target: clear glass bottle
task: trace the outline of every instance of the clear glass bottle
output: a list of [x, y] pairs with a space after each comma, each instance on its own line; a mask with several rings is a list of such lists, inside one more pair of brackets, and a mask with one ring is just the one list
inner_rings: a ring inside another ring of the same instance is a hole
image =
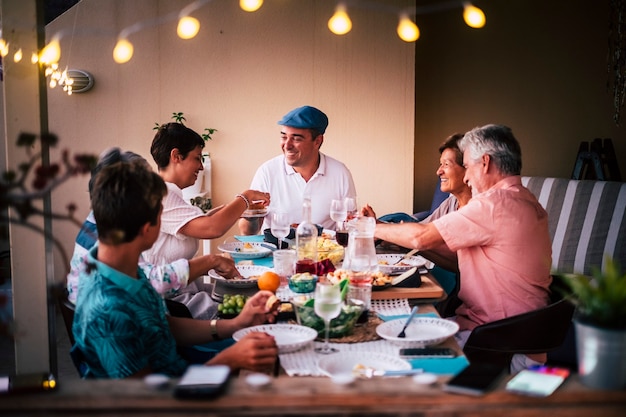
[[296, 250], [297, 254], [296, 269], [296, 273], [310, 272], [312, 274], [316, 274], [317, 250], [317, 238], [318, 234], [316, 225], [311, 220], [311, 201], [310, 197], [305, 197], [303, 202], [302, 211], [303, 214], [302, 219], [296, 230]]

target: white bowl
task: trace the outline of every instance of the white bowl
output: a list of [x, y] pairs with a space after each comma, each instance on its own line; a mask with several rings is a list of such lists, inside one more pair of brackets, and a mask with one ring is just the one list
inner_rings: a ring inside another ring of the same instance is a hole
[[389, 341], [402, 347], [420, 347], [439, 344], [455, 334], [459, 329], [459, 325], [453, 321], [439, 318], [429, 317], [415, 317], [405, 331], [406, 338], [398, 338], [397, 336], [401, 331], [406, 321], [405, 318], [388, 321], [377, 326], [376, 331], [379, 336]]
[[238, 341], [246, 335], [252, 332], [264, 332], [274, 337], [280, 354], [294, 352], [303, 348], [310, 344], [318, 335], [317, 331], [311, 328], [305, 326], [290, 324], [282, 324], [271, 324], [254, 326], [238, 330], [232, 336], [235, 341]]
[[[402, 260], [405, 254], [378, 254], [377, 256], [379, 272], [389, 275], [394, 275], [402, 273], [414, 267], [420, 267], [425, 266], [428, 262], [428, 260], [418, 255], [412, 256]], [[400, 264], [396, 264], [401, 260]]]
[[264, 272], [272, 270], [271, 268], [259, 265], [235, 265], [243, 279], [227, 279], [218, 274], [215, 270], [211, 269], [208, 273], [209, 277], [223, 281], [226, 287], [241, 288], [251, 288], [256, 286], [258, 281], [257, 276], [261, 275]]

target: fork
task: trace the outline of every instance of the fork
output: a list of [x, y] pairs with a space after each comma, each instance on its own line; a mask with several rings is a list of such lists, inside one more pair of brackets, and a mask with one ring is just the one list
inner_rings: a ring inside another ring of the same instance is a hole
[[413, 307], [412, 311], [400, 333], [399, 333], [397, 337], [400, 338], [405, 338], [406, 336], [405, 331], [416, 314], [418, 310], [418, 306], [417, 305]]
[[419, 249], [414, 249], [410, 251], [403, 256], [395, 263], [392, 265], [397, 265], [401, 263], [412, 256], [419, 251], [417, 250]]

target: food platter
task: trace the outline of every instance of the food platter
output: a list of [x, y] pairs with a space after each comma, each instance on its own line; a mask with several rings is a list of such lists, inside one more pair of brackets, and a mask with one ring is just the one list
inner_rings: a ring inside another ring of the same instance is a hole
[[272, 268], [258, 265], [237, 265], [236, 267], [243, 279], [227, 279], [218, 274], [215, 270], [211, 269], [208, 273], [209, 277], [223, 281], [223, 283], [230, 287], [247, 288], [255, 287], [257, 284], [257, 279], [256, 277], [269, 270]]
[[232, 336], [235, 341], [238, 341], [246, 335], [253, 332], [264, 332], [274, 337], [280, 354], [288, 353], [297, 351], [309, 345], [318, 335], [317, 331], [309, 327], [293, 324], [267, 324], [254, 326], [238, 330]]
[[340, 374], [353, 373], [355, 369], [361, 367], [372, 368], [379, 371], [402, 370], [407, 370], [411, 369], [411, 365], [406, 361], [396, 356], [375, 352], [345, 351], [347, 352], [339, 352], [334, 354], [321, 357], [318, 362], [318, 368], [323, 374], [331, 377]]
[[378, 254], [377, 257], [379, 271], [386, 274], [393, 275], [400, 274], [414, 267], [421, 267], [426, 265], [429, 261], [422, 256], [416, 255], [403, 259], [404, 254]]
[[407, 337], [403, 338], [397, 337], [406, 322], [405, 318], [388, 321], [377, 326], [376, 333], [381, 337], [389, 341], [402, 347], [421, 347], [438, 344], [444, 341], [455, 334], [459, 330], [459, 325], [455, 322], [450, 320], [432, 317], [415, 317], [411, 322], [405, 332]]
[[251, 242], [225, 242], [218, 246], [218, 249], [223, 252], [230, 254], [235, 259], [251, 259], [264, 257], [269, 255], [276, 249], [275, 245], [269, 243]]

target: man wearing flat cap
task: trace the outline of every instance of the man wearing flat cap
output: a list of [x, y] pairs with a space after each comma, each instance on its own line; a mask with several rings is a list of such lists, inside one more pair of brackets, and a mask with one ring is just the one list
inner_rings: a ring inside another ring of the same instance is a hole
[[[343, 163], [320, 152], [329, 118], [320, 110], [311, 106], [304, 106], [295, 109], [286, 114], [278, 123], [281, 127], [281, 138], [280, 143], [283, 154], [273, 158], [261, 165], [256, 172], [251, 184], [254, 189], [270, 193], [271, 201], [269, 209], [274, 212], [285, 212], [289, 214], [291, 224], [302, 221], [302, 205], [304, 196], [310, 196], [312, 204], [312, 221], [334, 231], [336, 224], [330, 217], [330, 208], [331, 200], [357, 196], [351, 173]], [[262, 229], [271, 228], [271, 216], [266, 216], [261, 226], [261, 220], [257, 218], [243, 218], [238, 222], [242, 234], [257, 234]]]

